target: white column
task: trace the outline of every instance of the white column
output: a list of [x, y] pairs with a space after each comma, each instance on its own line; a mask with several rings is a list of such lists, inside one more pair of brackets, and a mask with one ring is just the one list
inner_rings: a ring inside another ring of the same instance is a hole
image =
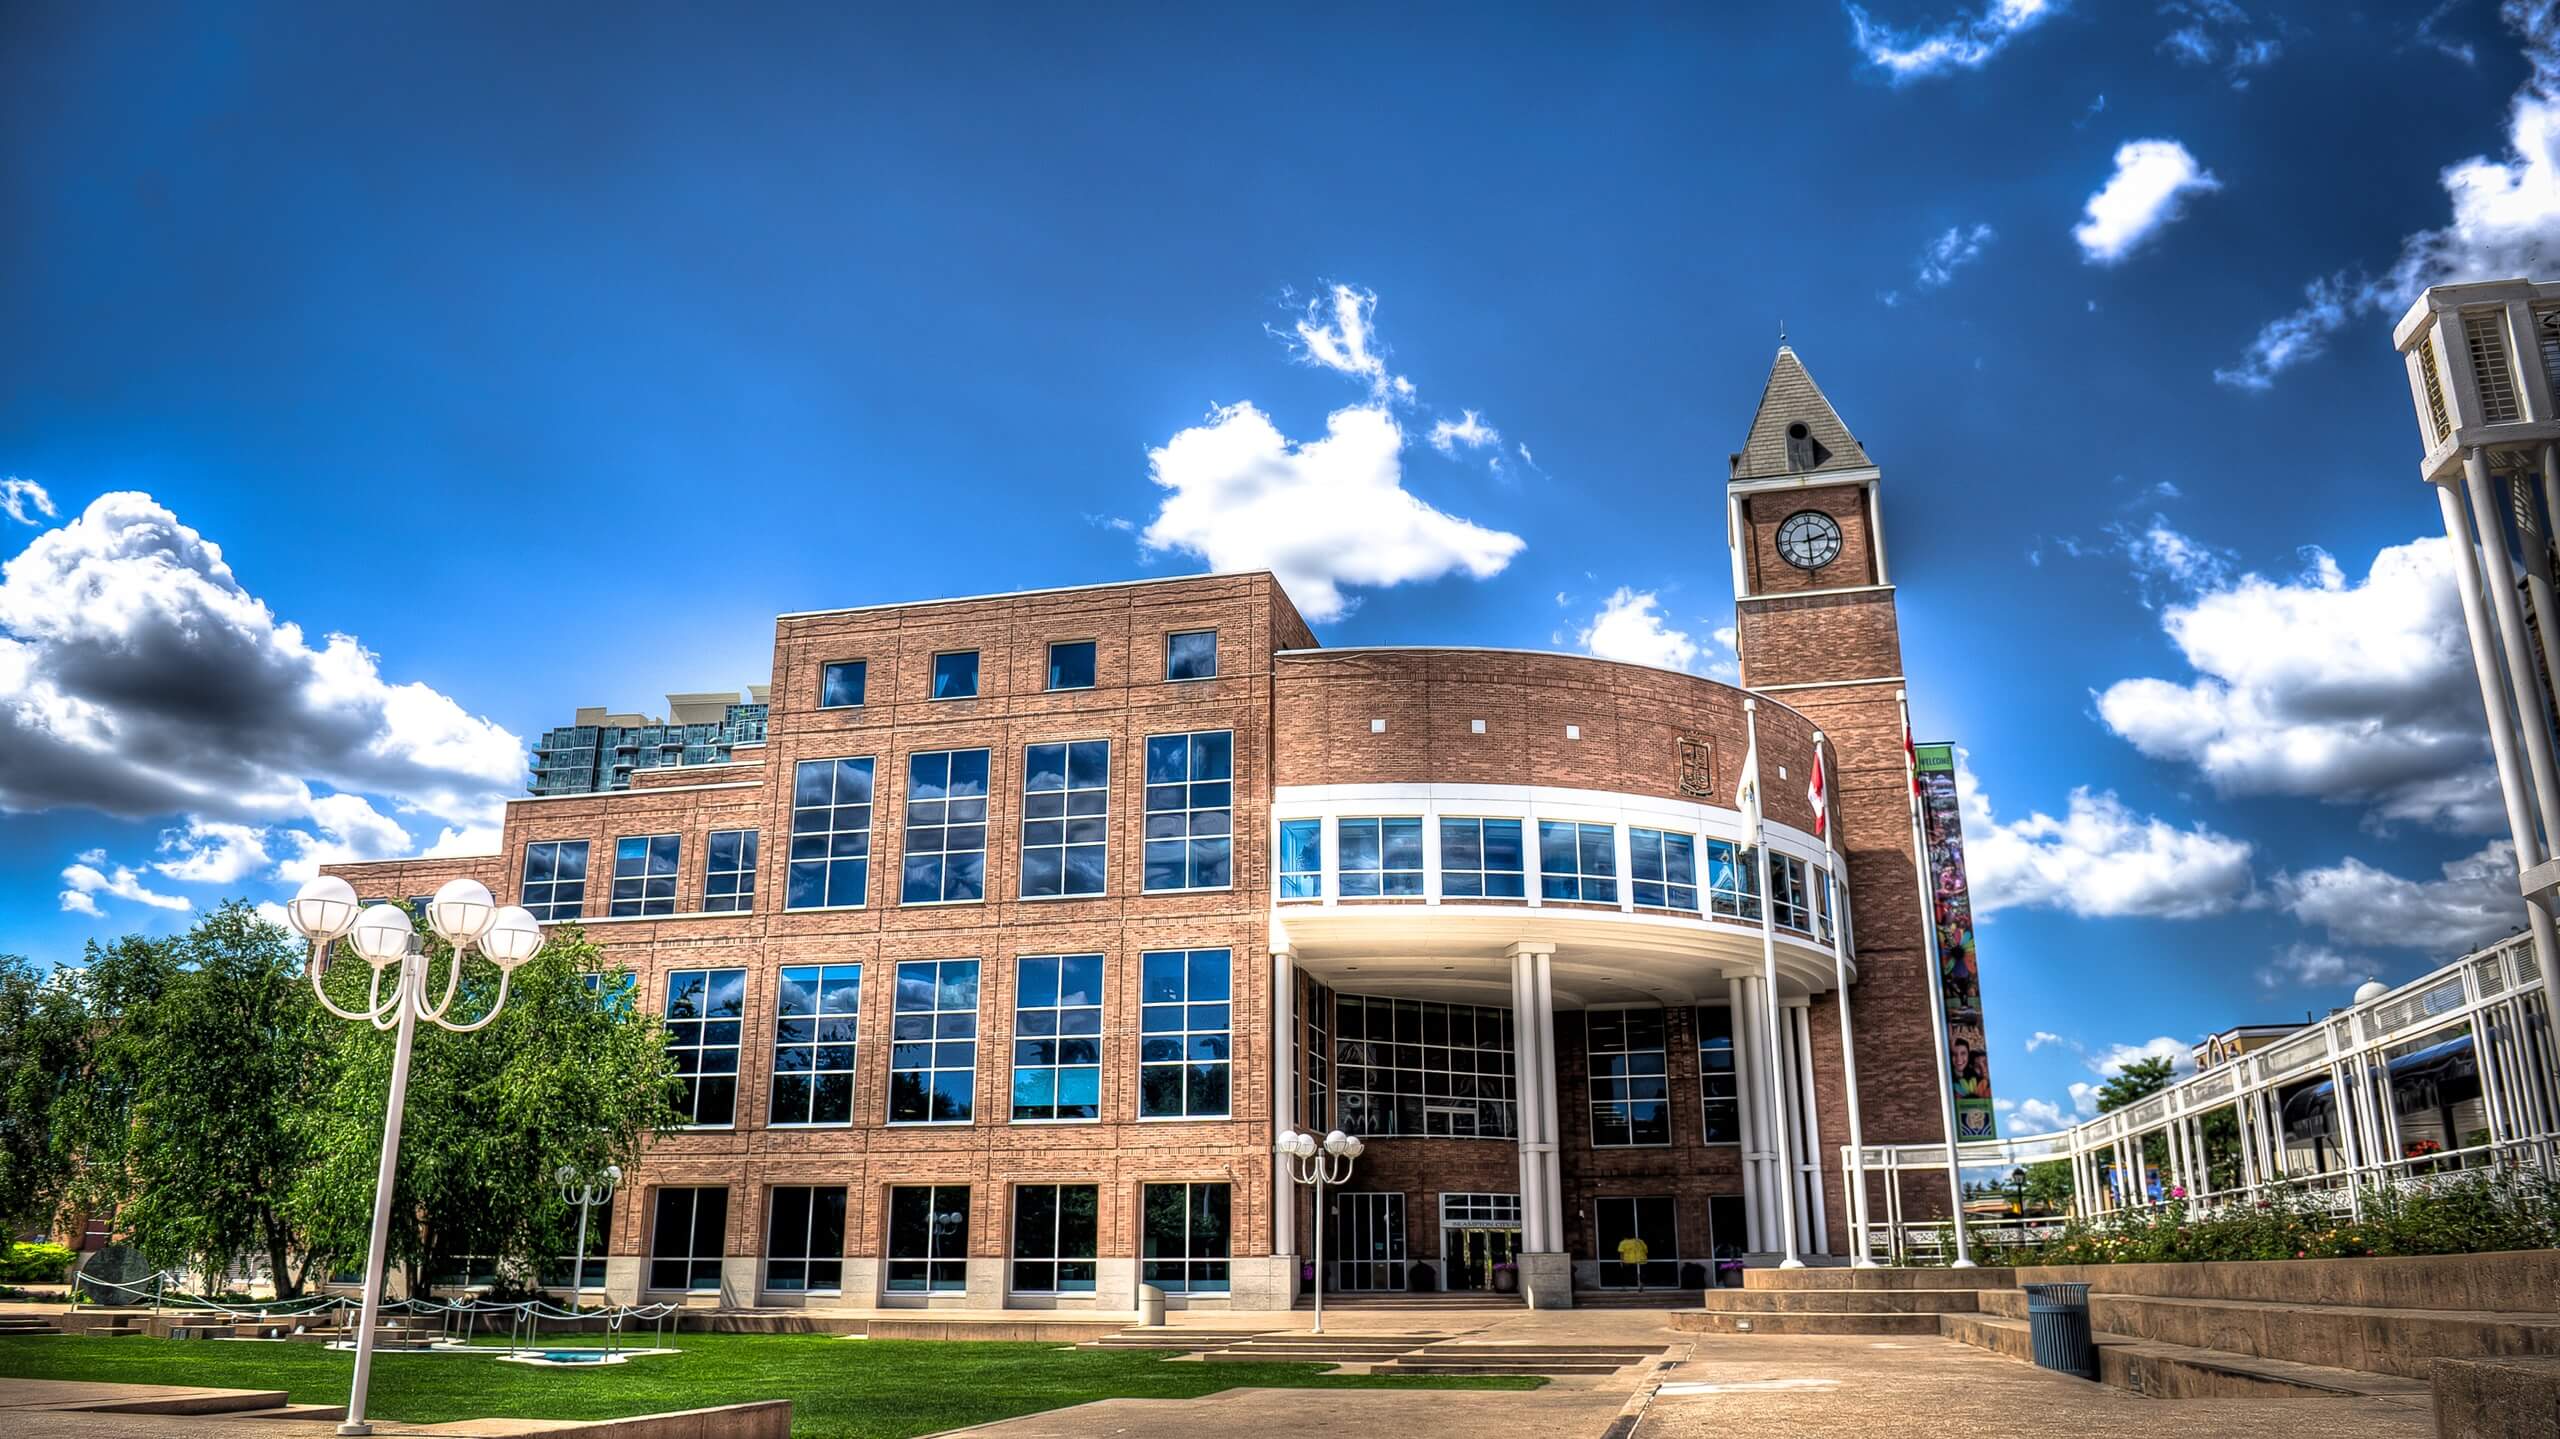
[[2538, 808], [2546, 837], [2560, 838], [2560, 771], [2555, 768], [2548, 716], [2510, 566], [2504, 525], [2499, 518], [2499, 502], [2483, 452], [2476, 448], [2465, 454], [2465, 478], [2481, 550], [2486, 590], [2497, 616]]
[[1751, 1057], [1752, 1033], [1745, 980], [1727, 979], [1733, 1038], [1740, 1140], [1739, 1148], [1746, 1209], [1745, 1250], [1755, 1253], [1766, 1252], [1762, 1231], [1766, 1207], [1759, 1192], [1760, 1152], [1756, 1091], [1759, 1069]]
[[1762, 990], [1757, 978], [1740, 980], [1741, 1008], [1737, 1011], [1738, 1045], [1747, 1052], [1746, 1101], [1750, 1109], [1751, 1130], [1748, 1151], [1750, 1181], [1755, 1219], [1753, 1252], [1766, 1253], [1779, 1251], [1780, 1219], [1771, 1158], [1775, 1150], [1774, 1124], [1769, 1103], [1770, 1091], [1777, 1067], [1767, 1051], [1767, 1029], [1761, 1018]]
[[1827, 1200], [1823, 1183], [1822, 1147], [1816, 1095], [1810, 1004], [1793, 1008], [1801, 1084], [1805, 1163], [1801, 1166], [1807, 1196], [1809, 1247], [1815, 1254], [1828, 1255]]
[[[2543, 861], [2546, 855], [2525, 790], [2524, 772], [2515, 749], [2514, 710], [2509, 704], [2484, 595], [2480, 559], [2462, 503], [2449, 486], [2438, 485], [2440, 506], [2453, 551], [2457, 583], [2520, 874]], [[2526, 908], [2549, 1014], [2560, 1020], [2560, 934], [2545, 903], [2528, 901]], [[2520, 679], [2529, 686], [2535, 682], [2529, 666]]]
[[1553, 1013], [1548, 949], [1523, 943], [1512, 946], [1516, 1062], [1519, 1069], [1516, 1091], [1520, 1133], [1520, 1164], [1524, 1248], [1530, 1252], [1553, 1253], [1563, 1250], [1558, 1157], [1556, 1081], [1552, 1039]]
[[1559, 1097], [1553, 1038], [1555, 1023], [1552, 982], [1552, 947], [1539, 950], [1534, 956], [1532, 997], [1537, 1009], [1542, 1061], [1540, 1080], [1543, 1134], [1546, 1142], [1541, 1155], [1542, 1189], [1548, 1209], [1547, 1233], [1554, 1251], [1568, 1249], [1561, 1210]]
[[1515, 1098], [1519, 1179], [1523, 1221], [1522, 1248], [1535, 1252], [1544, 1249], [1544, 1207], [1538, 1200], [1538, 1185], [1543, 1173], [1536, 1157], [1541, 1107], [1537, 1098], [1537, 1076], [1541, 1063], [1530, 996], [1531, 961], [1517, 946], [1511, 955], [1516, 1083]]
[[[1277, 945], [1272, 952], [1272, 1039], [1271, 1062], [1273, 1101], [1271, 1132], [1274, 1141], [1272, 1254], [1285, 1257], [1294, 1254], [1294, 1202], [1296, 1186], [1290, 1173], [1290, 1157], [1277, 1151], [1277, 1138], [1295, 1127], [1297, 1088], [1294, 1000], [1294, 965], [1291, 950]], [[1289, 1266], [1290, 1282], [1287, 1292], [1295, 1297], [1295, 1269]]]

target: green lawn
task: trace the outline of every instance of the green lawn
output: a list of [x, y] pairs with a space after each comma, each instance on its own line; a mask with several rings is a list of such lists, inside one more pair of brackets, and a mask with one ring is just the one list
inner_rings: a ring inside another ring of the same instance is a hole
[[[478, 1417], [600, 1418], [777, 1398], [791, 1399], [797, 1439], [895, 1439], [1111, 1397], [1186, 1398], [1237, 1387], [1535, 1388], [1535, 1379], [1333, 1376], [1312, 1365], [1183, 1363], [1146, 1351], [1077, 1351], [1061, 1344], [843, 1339], [820, 1335], [687, 1335], [672, 1338], [684, 1351], [590, 1370], [543, 1368], [459, 1355], [381, 1353], [376, 1360], [368, 1416], [422, 1424]], [[297, 1403], [342, 1403], [347, 1397], [353, 1354], [305, 1344], [29, 1336], [0, 1338], [0, 1376], [286, 1390]]]

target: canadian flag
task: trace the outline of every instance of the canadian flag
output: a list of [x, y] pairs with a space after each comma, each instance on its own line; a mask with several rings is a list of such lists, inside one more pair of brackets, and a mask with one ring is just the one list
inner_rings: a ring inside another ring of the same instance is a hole
[[1910, 726], [1908, 709], [1906, 708], [1903, 715], [1905, 724], [1904, 745], [1906, 760], [1906, 771], [1910, 781], [1912, 795], [1916, 798], [1920, 796], [1922, 792], [1916, 769], [1916, 748]]
[[1807, 789], [1807, 797], [1814, 816], [1814, 833], [1817, 838], [1827, 838], [1828, 815], [1827, 810], [1827, 790], [1822, 750], [1818, 746], [1815, 751]]

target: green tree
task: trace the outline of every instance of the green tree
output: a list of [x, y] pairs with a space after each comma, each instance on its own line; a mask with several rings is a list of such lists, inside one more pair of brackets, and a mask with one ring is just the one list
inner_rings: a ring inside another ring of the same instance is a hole
[[2127, 1063], [2118, 1073], [2099, 1087], [2095, 1098], [2098, 1113], [2112, 1112], [2168, 1088], [2174, 1079], [2174, 1068], [2170, 1058], [2156, 1056]]
[[[530, 1273], [544, 1257], [567, 1251], [575, 1213], [561, 1202], [553, 1172], [564, 1162], [584, 1170], [634, 1162], [643, 1139], [675, 1128], [677, 1085], [658, 1021], [627, 1002], [627, 971], [609, 965], [580, 929], [566, 926], [552, 929], [539, 953], [514, 973], [503, 1010], [487, 1028], [464, 1035], [421, 1023], [413, 1052], [387, 1249], [417, 1292], [461, 1255], [494, 1255]], [[341, 1023], [340, 1063], [326, 1092], [305, 1117], [316, 1155], [294, 1190], [293, 1204], [316, 1250], [341, 1257], [362, 1254], [367, 1238], [395, 1036]], [[466, 1020], [482, 1013], [497, 984], [494, 970], [474, 959], [452, 1012]], [[332, 966], [331, 983], [349, 987], [339, 1003], [361, 1003], [364, 964], [344, 960]], [[439, 999], [448, 950], [432, 937], [426, 941]]]
[[0, 1231], [50, 1227], [71, 1180], [71, 1157], [52, 1142], [52, 1117], [80, 1070], [87, 1031], [76, 990], [15, 955], [0, 955]]
[[318, 1008], [304, 979], [301, 945], [293, 936], [235, 900], [208, 914], [175, 942], [180, 967], [155, 996], [126, 1015], [116, 1042], [131, 1049], [131, 1122], [125, 1155], [131, 1193], [118, 1221], [133, 1243], [156, 1264], [192, 1262], [218, 1274], [252, 1253], [264, 1259], [280, 1298], [300, 1294], [309, 1256], [284, 1201], [313, 1156], [302, 1115], [329, 1082], [330, 1056]]
[[64, 1205], [112, 1223], [134, 1193], [128, 1159], [136, 1097], [151, 1063], [150, 1047], [138, 1037], [142, 1020], [184, 970], [178, 937], [129, 935], [110, 943], [89, 942], [80, 964], [57, 974], [83, 1033], [70, 1059], [70, 1076], [55, 1097], [48, 1119], [50, 1143], [64, 1178], [62, 1197]]

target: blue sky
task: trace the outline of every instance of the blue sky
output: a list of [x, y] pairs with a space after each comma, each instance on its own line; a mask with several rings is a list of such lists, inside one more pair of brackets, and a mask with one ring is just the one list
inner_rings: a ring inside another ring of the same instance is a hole
[[176, 925], [227, 893], [273, 899], [320, 858], [473, 843], [521, 778], [521, 742], [585, 702], [656, 710], [664, 693], [762, 681], [777, 611], [1270, 563], [1332, 643], [1439, 642], [1579, 648], [1729, 673], [1730, 596], [1717, 505], [1782, 326], [1885, 473], [1890, 539], [1922, 734], [1965, 746], [1994, 1071], [2015, 1131], [2059, 1118], [2120, 1048], [2329, 1006], [2367, 974], [2403, 978], [2516, 924], [2459, 620], [2388, 326], [2417, 285], [2539, 266], [2560, 231], [2560, 58], [2550, 6], [1888, 1], [1631, 10], [1367, 7], [1208, 18], [1176, 11], [763, 6], [749, 19], [678, 7], [8, 7], [0, 35], [0, 557], [0, 946], [59, 962], [92, 936]]

